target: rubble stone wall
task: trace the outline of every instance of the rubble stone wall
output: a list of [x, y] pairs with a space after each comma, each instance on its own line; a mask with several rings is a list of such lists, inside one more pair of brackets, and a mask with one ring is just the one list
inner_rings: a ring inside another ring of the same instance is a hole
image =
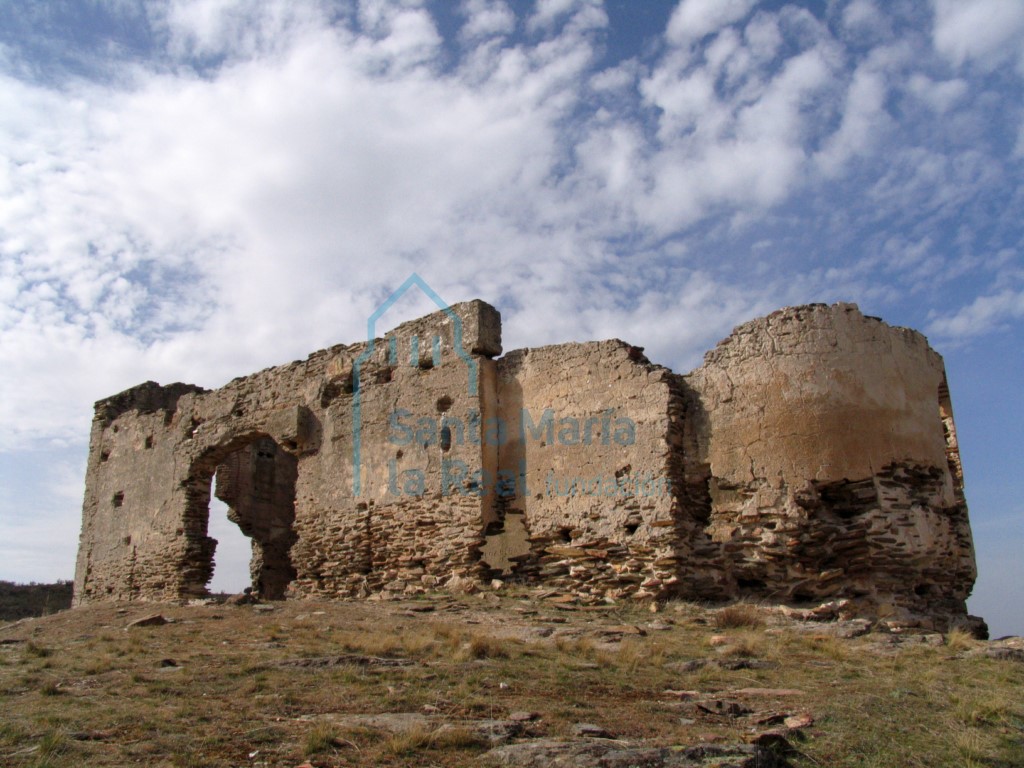
[[673, 495], [666, 438], [669, 427], [668, 407], [670, 370], [650, 364], [638, 348], [616, 340], [512, 351], [498, 362], [498, 411], [509, 433], [499, 450], [499, 473], [512, 481], [502, 509], [505, 515], [520, 516], [528, 532], [529, 552], [511, 572], [585, 593], [616, 597], [631, 593], [652, 596], [650, 589], [672, 581], [674, 544]]
[[691, 422], [695, 465], [706, 467], [710, 509], [707, 530], [720, 545], [738, 593], [800, 602], [839, 595], [863, 599], [885, 615], [901, 608], [927, 611], [945, 599], [947, 609], [961, 609], [977, 575], [943, 363], [921, 334], [863, 316], [853, 304], [795, 307], [743, 325], [706, 356], [704, 365], [685, 378], [698, 404]]
[[92, 432], [75, 594], [76, 604], [103, 599], [179, 599], [203, 595], [212, 573], [216, 544], [207, 534], [211, 485], [253, 544], [253, 588], [265, 597], [398, 595], [498, 578], [545, 584], [592, 598], [727, 598], [739, 596], [798, 603], [841, 597], [875, 615], [962, 614], [976, 572], [952, 407], [941, 359], [920, 334], [864, 316], [850, 304], [790, 307], [739, 327], [686, 376], [651, 363], [639, 348], [617, 340], [501, 352], [500, 317], [490, 305], [474, 300], [408, 323], [370, 342], [337, 347], [233, 381], [218, 389], [147, 383], [97, 403]]

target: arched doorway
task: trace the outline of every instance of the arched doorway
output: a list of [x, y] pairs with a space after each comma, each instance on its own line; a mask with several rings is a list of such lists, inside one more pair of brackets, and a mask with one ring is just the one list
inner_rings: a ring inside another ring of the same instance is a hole
[[236, 594], [252, 586], [250, 567], [253, 551], [253, 541], [242, 532], [238, 525], [229, 518], [230, 508], [211, 493], [208, 535], [217, 542], [214, 559], [214, 568], [211, 582], [207, 585], [210, 592], [216, 594]]
[[207, 452], [194, 465], [189, 481], [189, 520], [200, 544], [192, 550], [197, 561], [189, 571], [200, 584], [193, 583], [192, 592], [204, 592], [214, 572], [217, 541], [208, 537], [211, 492], [228, 507], [227, 517], [252, 541], [252, 553], [249, 568], [252, 589], [260, 598], [275, 600], [284, 598], [288, 586], [296, 575], [290, 559], [290, 550], [296, 539], [293, 525], [297, 459], [279, 446], [271, 437], [261, 432], [233, 439]]

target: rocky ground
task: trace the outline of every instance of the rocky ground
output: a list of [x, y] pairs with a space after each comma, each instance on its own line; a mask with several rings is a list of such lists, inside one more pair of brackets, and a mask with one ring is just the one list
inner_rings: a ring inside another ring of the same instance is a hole
[[565, 594], [503, 591], [464, 596], [434, 595], [406, 602], [226, 604], [98, 606], [0, 625], [0, 765], [9, 766], [525, 766], [647, 766], [1017, 766], [1024, 764], [1024, 640], [981, 642], [958, 630], [946, 635], [919, 629], [903, 630], [862, 620], [836, 620], [834, 609], [788, 612], [746, 604], [718, 609], [683, 603], [659, 606], [581, 605]]

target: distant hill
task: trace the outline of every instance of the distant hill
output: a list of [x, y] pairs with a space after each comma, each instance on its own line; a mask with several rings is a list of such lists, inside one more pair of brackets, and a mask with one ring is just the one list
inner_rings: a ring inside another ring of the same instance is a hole
[[61, 581], [51, 584], [16, 584], [12, 582], [0, 581], [0, 620], [15, 620], [28, 617], [46, 615], [70, 608], [72, 599], [73, 585], [71, 581]]

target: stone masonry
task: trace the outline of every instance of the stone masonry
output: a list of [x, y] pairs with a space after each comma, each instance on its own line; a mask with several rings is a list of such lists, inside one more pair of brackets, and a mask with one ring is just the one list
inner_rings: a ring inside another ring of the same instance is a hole
[[470, 301], [402, 325], [374, 341], [333, 347], [296, 362], [239, 378], [218, 389], [147, 382], [95, 404], [74, 601], [186, 599], [206, 595], [217, 544], [207, 533], [211, 492], [228, 505], [230, 518], [252, 540], [252, 587], [262, 598], [404, 596], [439, 587], [462, 587], [489, 579], [541, 584], [594, 599], [755, 599], [801, 606], [842, 598], [853, 613], [900, 619], [923, 616], [948, 622], [963, 616], [976, 573], [955, 427], [942, 359], [919, 333], [863, 316], [853, 304], [791, 307], [738, 327], [685, 376], [649, 362], [642, 349], [618, 340], [567, 344], [502, 353], [499, 312], [482, 301]]

